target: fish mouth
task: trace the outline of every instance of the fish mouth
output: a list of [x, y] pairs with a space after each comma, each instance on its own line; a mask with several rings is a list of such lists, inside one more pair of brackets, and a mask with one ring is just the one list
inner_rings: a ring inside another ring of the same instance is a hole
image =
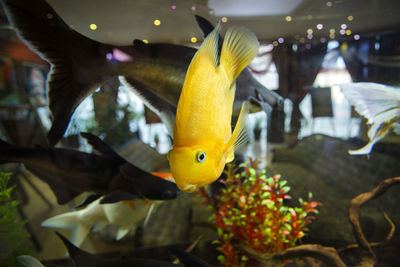
[[186, 184], [182, 185], [178, 185], [179, 189], [187, 192], [191, 193], [197, 189], [197, 186], [192, 184]]

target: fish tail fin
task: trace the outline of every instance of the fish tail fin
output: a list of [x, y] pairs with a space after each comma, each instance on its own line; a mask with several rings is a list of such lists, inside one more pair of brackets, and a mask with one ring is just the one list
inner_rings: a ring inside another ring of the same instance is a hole
[[247, 134], [244, 128], [248, 112], [249, 112], [249, 103], [247, 102], [243, 102], [242, 105], [240, 113], [235, 127], [231, 137], [227, 144], [226, 145], [226, 151], [227, 155], [226, 159], [226, 163], [233, 161], [234, 157], [234, 151], [236, 151], [239, 147], [247, 142], [248, 138]]
[[89, 231], [92, 225], [88, 224], [83, 224], [80, 219], [80, 215], [82, 211], [74, 211], [62, 214], [50, 218], [42, 222], [40, 226], [45, 227], [63, 229], [71, 230], [70, 238], [71, 242], [75, 245], [79, 247], [83, 242]]
[[94, 70], [105, 66], [106, 62], [105, 51], [108, 46], [99, 43], [86, 37], [71, 29], [45, 0], [31, 0], [28, 6], [25, 0], [2, 0], [1, 2], [11, 25], [15, 30], [20, 39], [26, 44], [42, 58], [51, 64], [51, 68], [47, 77], [48, 99], [51, 112], [53, 116], [53, 124], [47, 136], [50, 145], [55, 145], [62, 137], [69, 124], [69, 121], [76, 107], [95, 89], [109, 76], [103, 77]]
[[241, 72], [252, 60], [256, 56], [258, 52], [259, 47], [259, 43], [254, 33], [247, 29], [243, 27], [232, 27], [227, 30], [221, 51], [220, 66], [224, 68], [232, 84]]

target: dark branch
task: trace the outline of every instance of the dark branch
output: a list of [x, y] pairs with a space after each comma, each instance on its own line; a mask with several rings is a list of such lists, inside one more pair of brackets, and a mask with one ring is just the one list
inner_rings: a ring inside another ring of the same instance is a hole
[[322, 245], [312, 244], [300, 245], [295, 247], [289, 248], [283, 251], [270, 254], [262, 254], [251, 248], [242, 244], [238, 244], [237, 247], [242, 251], [257, 260], [261, 262], [271, 261], [283, 261], [283, 260], [299, 258], [310, 257], [314, 258], [324, 263], [329, 267], [346, 267], [346, 266], [339, 256], [337, 252], [334, 248], [321, 246]]
[[[359, 211], [362, 205], [363, 205], [370, 200], [378, 197], [385, 193], [391, 186], [395, 184], [400, 183], [400, 177], [396, 177], [394, 178], [390, 178], [383, 181], [376, 187], [372, 190], [370, 192], [366, 192], [359, 195], [351, 200], [349, 210], [349, 218], [353, 228], [355, 236], [360, 248], [367, 251], [375, 258], [375, 254], [372, 249], [371, 246], [366, 239], [361, 229], [359, 221]], [[391, 237], [392, 234], [388, 236]]]
[[[371, 246], [371, 247], [384, 245], [385, 244], [390, 241], [390, 240], [393, 236], [395, 230], [395, 226], [394, 224], [385, 212], [383, 214], [386, 219], [389, 223], [391, 227], [391, 228], [388, 234], [385, 239], [379, 242], [372, 242], [368, 244]], [[338, 253], [350, 249], [357, 248], [360, 246], [357, 244], [352, 244], [345, 247], [338, 249], [337, 248]]]

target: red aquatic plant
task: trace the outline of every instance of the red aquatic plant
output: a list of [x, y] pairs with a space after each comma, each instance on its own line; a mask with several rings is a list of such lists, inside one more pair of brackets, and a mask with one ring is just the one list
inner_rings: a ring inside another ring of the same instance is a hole
[[250, 160], [249, 163], [240, 164], [238, 169], [229, 164], [226, 173], [225, 187], [214, 201], [203, 188], [200, 192], [213, 214], [210, 219], [215, 223], [219, 237], [215, 242], [222, 253], [218, 258], [225, 266], [254, 266], [256, 262], [237, 250], [233, 243], [239, 242], [261, 253], [274, 253], [296, 245], [296, 242], [304, 236], [308, 225], [314, 218], [310, 213], [318, 213], [316, 207], [321, 203], [311, 200], [312, 196], [310, 192], [307, 201], [299, 199], [300, 207], [293, 208], [284, 205], [284, 200], [291, 198], [288, 194], [290, 188], [285, 180], [281, 179], [280, 175], [275, 175], [271, 177], [267, 177], [265, 169], [261, 170], [257, 167], [257, 162]]

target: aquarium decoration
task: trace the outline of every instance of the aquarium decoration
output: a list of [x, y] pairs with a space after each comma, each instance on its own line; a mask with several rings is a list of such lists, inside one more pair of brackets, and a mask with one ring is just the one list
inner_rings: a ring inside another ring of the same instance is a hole
[[213, 214], [210, 218], [214, 223], [217, 229], [219, 240], [215, 241], [221, 254], [218, 259], [226, 266], [254, 266], [256, 260], [248, 257], [234, 245], [238, 243], [261, 253], [272, 253], [282, 251], [288, 248], [295, 246], [298, 242], [307, 232], [307, 226], [315, 218], [312, 214], [318, 214], [317, 206], [322, 204], [313, 200], [310, 192], [307, 200], [299, 199], [300, 206], [293, 208], [285, 205], [285, 200], [290, 198], [289, 194], [290, 188], [285, 180], [281, 179], [280, 175], [266, 176], [266, 170], [257, 168], [258, 162], [252, 160], [239, 165], [239, 169], [230, 164], [226, 172], [227, 178], [225, 182], [226, 187], [221, 191], [221, 195], [217, 197], [215, 202], [202, 188], [200, 191]]
[[27, 221], [17, 221], [16, 215], [19, 202], [13, 199], [12, 193], [15, 186], [10, 187], [7, 185], [11, 175], [10, 173], [6, 173], [0, 172], [0, 262], [2, 266], [20, 266], [17, 261], [16, 257], [23, 254], [27, 254], [27, 247], [22, 243], [29, 235], [27, 231], [25, 230], [24, 225]]

